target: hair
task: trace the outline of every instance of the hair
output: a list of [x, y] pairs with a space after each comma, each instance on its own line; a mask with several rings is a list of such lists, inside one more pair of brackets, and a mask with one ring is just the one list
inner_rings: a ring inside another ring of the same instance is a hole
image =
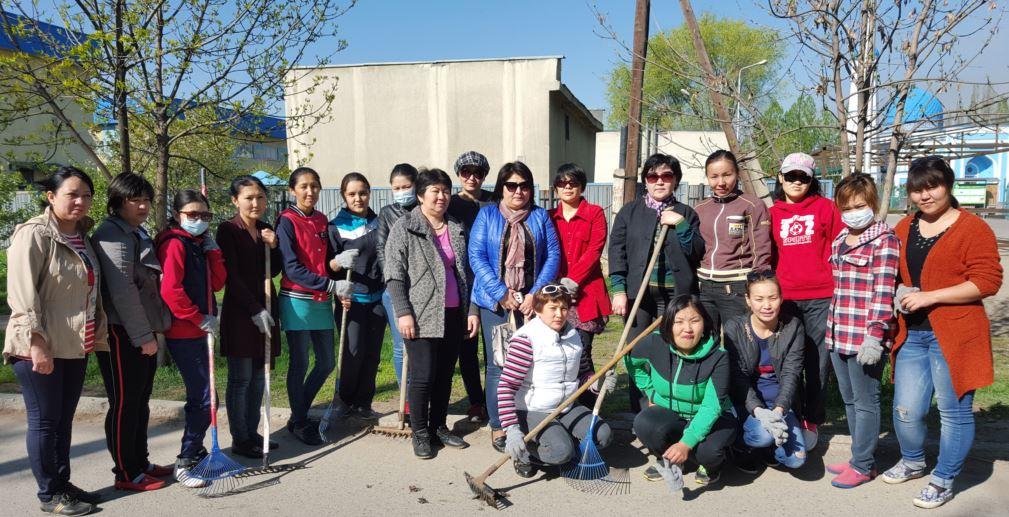
[[578, 184], [581, 189], [585, 190], [587, 186], [587, 175], [581, 167], [574, 163], [566, 163], [559, 166], [554, 176], [553, 182], [556, 183], [558, 180], [565, 179], [573, 181]]
[[249, 187], [257, 187], [266, 195], [268, 194], [268, 190], [259, 178], [251, 175], [242, 175], [233, 179], [230, 185], [229, 190], [230, 195], [233, 199], [238, 197], [242, 188]]
[[760, 270], [754, 270], [747, 275], [745, 285], [747, 297], [750, 295], [751, 287], [757, 284], [767, 282], [773, 283], [781, 294], [781, 287], [777, 276], [773, 269], [762, 269]]
[[[493, 199], [499, 200], [503, 199], [504, 185], [513, 175], [518, 175], [533, 188], [534, 180], [532, 171], [521, 160], [504, 164], [499, 170], [493, 193]], [[530, 196], [530, 207], [535, 203]]]
[[908, 193], [921, 191], [939, 186], [945, 187], [951, 199], [951, 206], [959, 209], [959, 203], [952, 194], [955, 180], [955, 173], [949, 165], [942, 157], [934, 155], [918, 158], [912, 161], [908, 170], [906, 188]]
[[390, 185], [396, 177], [406, 177], [413, 183], [417, 183], [418, 173], [417, 169], [409, 163], [402, 163], [395, 165], [390, 173], [389, 179]]
[[870, 175], [863, 173], [854, 173], [846, 177], [839, 182], [835, 189], [834, 196], [834, 200], [837, 207], [842, 210], [845, 205], [857, 196], [861, 196], [866, 203], [872, 208], [874, 212], [878, 212], [879, 208], [879, 197], [875, 182]]
[[312, 174], [315, 178], [315, 180], [321, 184], [321, 179], [318, 173], [313, 169], [309, 167], [297, 167], [291, 174], [289, 178], [288, 184], [289, 188], [293, 190], [297, 184], [301, 176], [308, 174]]
[[740, 172], [738, 161], [735, 155], [730, 150], [719, 149], [709, 155], [704, 164], [705, 170], [711, 164], [718, 161], [725, 160], [730, 162], [737, 174]]
[[[200, 191], [192, 189], [185, 189], [179, 191], [174, 195], [172, 205], [173, 213], [178, 214], [187, 204], [195, 202], [203, 202], [210, 210], [210, 201]], [[173, 217], [169, 217], [166, 224], [166, 228], [179, 228], [179, 224]]]
[[663, 321], [660, 327], [660, 335], [663, 340], [668, 343], [674, 343], [673, 326], [675, 315], [679, 312], [687, 308], [693, 308], [701, 315], [704, 327], [703, 339], [710, 337], [713, 331], [713, 323], [708, 313], [704, 308], [698, 296], [693, 294], [683, 294], [675, 297], [672, 301], [667, 304], [663, 317]]
[[533, 307], [536, 312], [541, 311], [546, 304], [552, 302], [558, 302], [566, 308], [570, 308], [573, 304], [573, 299], [571, 294], [567, 291], [566, 287], [562, 286], [559, 282], [552, 281], [543, 286], [557, 286], [559, 289], [550, 294], [544, 293], [542, 288], [533, 295]]
[[[64, 181], [72, 177], [76, 177], [86, 184], [91, 191], [92, 195], [94, 194], [94, 186], [90, 177], [84, 171], [72, 166], [61, 166], [52, 174], [40, 183], [45, 192], [52, 192], [55, 194], [62, 185]], [[42, 200], [42, 207], [43, 209], [49, 206], [48, 201]]]
[[451, 190], [452, 186], [452, 181], [449, 175], [441, 169], [435, 168], [422, 170], [417, 176], [415, 184], [415, 192], [418, 198], [424, 195], [427, 189], [435, 185], [439, 185]]
[[350, 182], [357, 181], [364, 183], [367, 189], [370, 190], [371, 188], [370, 182], [368, 180], [362, 173], [356, 172], [352, 172], [345, 175], [341, 181], [340, 187], [341, 193], [345, 191]]
[[678, 187], [683, 175], [679, 160], [670, 155], [660, 153], [656, 153], [648, 157], [641, 169], [641, 174], [640, 179], [643, 184], [647, 183], [646, 178], [649, 172], [662, 165], [666, 165], [670, 167], [676, 179], [676, 186]]
[[149, 201], [154, 199], [154, 189], [150, 182], [143, 177], [137, 174], [124, 172], [119, 174], [113, 178], [107, 189], [108, 198], [106, 206], [108, 215], [117, 215], [125, 202], [132, 198], [147, 197]]

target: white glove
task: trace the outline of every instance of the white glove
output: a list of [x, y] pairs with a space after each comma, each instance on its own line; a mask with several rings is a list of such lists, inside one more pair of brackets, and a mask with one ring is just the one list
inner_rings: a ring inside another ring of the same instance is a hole
[[345, 280], [338, 280], [331, 282], [329, 291], [337, 296], [341, 298], [349, 298], [353, 292], [353, 286], [352, 282]]
[[611, 369], [602, 377], [597, 381], [596, 385], [591, 388], [591, 390], [598, 394], [604, 392], [611, 393], [615, 390], [617, 383], [617, 377], [615, 371]]
[[202, 320], [198, 327], [206, 333], [216, 333], [219, 327], [219, 321], [217, 317], [213, 315], [204, 315]]
[[881, 360], [883, 353], [883, 348], [880, 340], [866, 334], [856, 356], [856, 360], [860, 365], [867, 366], [875, 365]]
[[567, 277], [563, 277], [558, 282], [559, 284], [567, 289], [570, 295], [573, 300], [577, 298], [578, 284], [573, 280]]
[[342, 270], [345, 270], [353, 268], [355, 261], [361, 251], [357, 249], [350, 249], [337, 254], [333, 259]]
[[676, 492], [682, 489], [684, 484], [681, 467], [677, 464], [670, 463], [668, 459], [662, 458], [662, 463], [656, 467], [670, 491]]
[[512, 459], [523, 463], [528, 463], [530, 459], [527, 447], [524, 440], [525, 436], [518, 425], [512, 425], [506, 429], [506, 439], [505, 452], [510, 455]]
[[268, 337], [271, 337], [271, 330], [274, 324], [274, 320], [269, 312], [264, 309], [251, 317], [254, 324], [259, 330], [263, 334]]
[[782, 416], [776, 412], [765, 408], [758, 407], [754, 411], [754, 417], [759, 421], [761, 425], [773, 438], [777, 446], [782, 445], [787, 439], [788, 426], [784, 421]]
[[896, 291], [893, 299], [894, 301], [894, 306], [897, 311], [906, 314], [910, 313], [901, 305], [900, 300], [905, 295], [921, 291], [916, 287], [910, 287], [903, 284], [897, 284]]

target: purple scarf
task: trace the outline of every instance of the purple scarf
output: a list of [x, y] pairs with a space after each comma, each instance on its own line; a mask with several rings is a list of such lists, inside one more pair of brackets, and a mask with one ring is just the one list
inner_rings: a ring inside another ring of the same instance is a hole
[[675, 202], [675, 195], [671, 195], [664, 201], [658, 201], [653, 198], [647, 193], [644, 196], [644, 200], [647, 207], [656, 211], [657, 219], [661, 219], [661, 215], [662, 211], [672, 206]]

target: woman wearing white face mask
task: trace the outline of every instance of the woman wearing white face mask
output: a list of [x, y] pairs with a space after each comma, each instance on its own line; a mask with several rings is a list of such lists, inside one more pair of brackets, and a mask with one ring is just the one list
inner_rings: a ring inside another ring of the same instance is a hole
[[186, 389], [186, 420], [181, 449], [176, 462], [174, 477], [181, 485], [193, 488], [205, 486], [206, 482], [190, 477], [189, 472], [207, 453], [202, 441], [210, 424], [210, 392], [206, 337], [207, 333], [217, 331], [218, 325], [216, 300], [213, 293], [224, 288], [226, 273], [222, 252], [208, 231], [212, 215], [207, 198], [196, 190], [182, 190], [175, 195], [173, 202], [173, 217], [156, 238], [156, 247], [163, 274], [160, 293], [172, 314], [172, 325], [165, 334], [167, 347], [183, 378]]
[[830, 261], [834, 277], [835, 291], [828, 314], [826, 344], [844, 403], [852, 444], [850, 461], [827, 466], [827, 471], [836, 475], [831, 484], [839, 488], [853, 488], [872, 480], [876, 475], [874, 455], [879, 433], [881, 376], [884, 368], [886, 349], [892, 344], [895, 326], [893, 303], [899, 255], [899, 240], [884, 221], [874, 221], [879, 200], [875, 184], [868, 174], [853, 174], [841, 181], [835, 190], [835, 200], [845, 227], [833, 242]]

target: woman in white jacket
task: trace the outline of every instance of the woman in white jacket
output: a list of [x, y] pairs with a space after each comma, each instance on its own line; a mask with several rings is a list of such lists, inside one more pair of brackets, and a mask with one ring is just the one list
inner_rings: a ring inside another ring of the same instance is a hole
[[[506, 450], [512, 456], [516, 472], [523, 477], [532, 477], [536, 472], [531, 456], [546, 465], [563, 465], [572, 460], [578, 450], [578, 441], [586, 437], [592, 418], [590, 409], [579, 405], [571, 407], [552, 422], [526, 447], [524, 435], [543, 420], [593, 374], [591, 358], [582, 354], [583, 349], [578, 332], [567, 320], [575, 289], [574, 283], [564, 278], [562, 284], [550, 282], [534, 295], [533, 306], [537, 316], [516, 331], [509, 342], [505, 362], [497, 390], [499, 415], [507, 433]], [[605, 448], [611, 441], [611, 430], [608, 424], [598, 419], [594, 435], [598, 447]], [[616, 379], [611, 370], [603, 382], [610, 391]]]

